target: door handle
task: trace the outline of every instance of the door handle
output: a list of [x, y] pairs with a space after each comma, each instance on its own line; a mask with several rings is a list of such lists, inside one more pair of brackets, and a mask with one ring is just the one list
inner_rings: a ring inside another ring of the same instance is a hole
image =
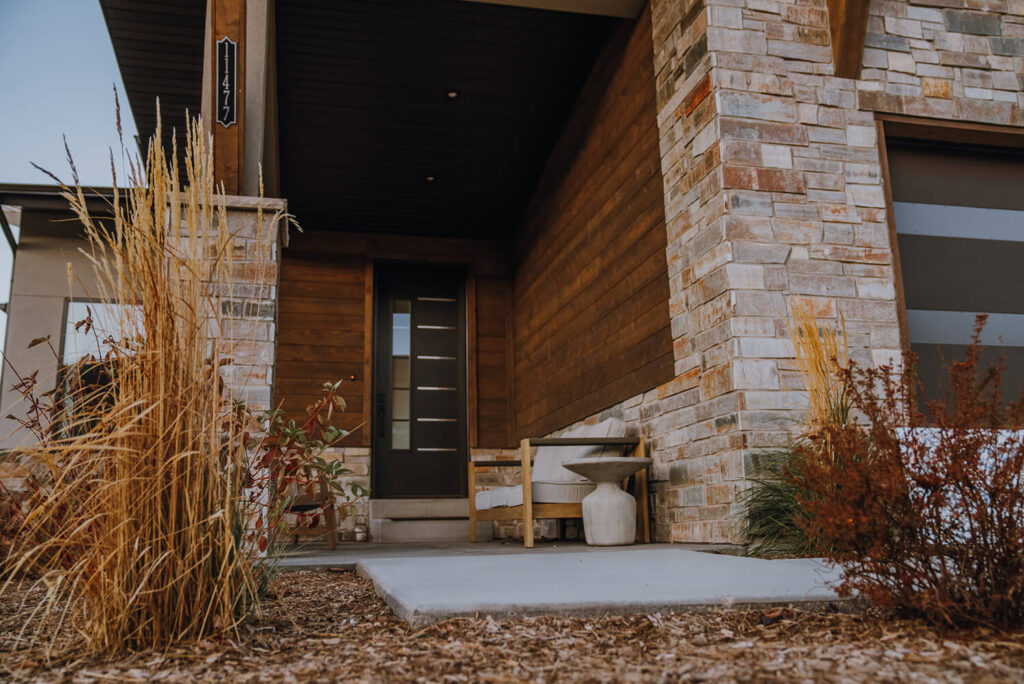
[[386, 403], [387, 395], [383, 393], [379, 393], [377, 396], [377, 416], [376, 418], [378, 426], [378, 437], [383, 439], [386, 435]]

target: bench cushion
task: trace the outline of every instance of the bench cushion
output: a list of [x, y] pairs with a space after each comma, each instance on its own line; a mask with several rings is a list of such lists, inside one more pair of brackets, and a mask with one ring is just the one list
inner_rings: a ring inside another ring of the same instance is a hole
[[[536, 452], [532, 473], [533, 503], [580, 503], [584, 497], [595, 489], [596, 485], [580, 475], [564, 468], [561, 464], [568, 460], [601, 456], [621, 456], [624, 448], [620, 446], [567, 446], [563, 447], [539, 447]], [[523, 502], [522, 486], [498, 487], [476, 493], [476, 510], [484, 510], [505, 506], [509, 507], [520, 506]], [[616, 418], [609, 418], [598, 423], [580, 426], [559, 436], [566, 437], [594, 438], [625, 437], [627, 424]]]
[[[595, 483], [588, 481], [581, 482], [532, 482], [534, 503], [578, 503], [596, 488]], [[477, 492], [475, 501], [477, 510], [484, 510], [500, 507], [512, 507], [521, 505], [523, 501], [522, 485], [503, 487]]]
[[[545, 446], [537, 448], [531, 478], [534, 483], [575, 482], [585, 482], [587, 478], [561, 467], [563, 462], [580, 458], [603, 456], [621, 456], [624, 449], [620, 446], [576, 446], [554, 447]], [[580, 426], [559, 436], [566, 437], [596, 438], [621, 437], [626, 436], [626, 423], [616, 418], [609, 418], [596, 424]]]

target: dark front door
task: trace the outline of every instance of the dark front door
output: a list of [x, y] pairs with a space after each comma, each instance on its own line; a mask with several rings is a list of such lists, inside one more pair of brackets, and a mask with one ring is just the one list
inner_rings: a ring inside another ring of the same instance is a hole
[[464, 270], [450, 267], [387, 263], [377, 265], [373, 448], [373, 492], [378, 498], [465, 496], [466, 468], [466, 394]]

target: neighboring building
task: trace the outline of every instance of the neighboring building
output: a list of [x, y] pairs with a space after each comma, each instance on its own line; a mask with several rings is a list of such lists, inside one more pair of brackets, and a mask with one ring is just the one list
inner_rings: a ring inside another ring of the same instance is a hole
[[[804, 298], [822, 318], [845, 321], [853, 358], [865, 363], [889, 362], [907, 345], [920, 353], [927, 383], [934, 385], [941, 347], [948, 357], [967, 341], [975, 312], [993, 313], [991, 339], [1005, 348], [1015, 390], [1024, 384], [1024, 116], [1024, 0], [913, 0], [738, 0], [503, 0], [491, 3], [454, 0], [215, 0], [172, 3], [101, 1], [138, 129], [144, 136], [155, 128], [154, 98], [160, 96], [164, 122], [182, 129], [186, 107], [211, 122], [218, 173], [231, 195], [256, 195], [261, 164], [267, 196], [282, 197], [304, 230], [282, 235], [277, 284], [263, 284], [266, 306], [251, 314], [261, 340], [235, 356], [251, 397], [298, 414], [322, 380], [345, 378], [349, 408], [343, 423], [357, 430], [338, 454], [374, 492], [373, 518], [460, 518], [467, 459], [509, 454], [520, 437], [545, 435], [610, 414], [625, 419], [651, 446], [655, 538], [684, 542], [736, 542], [737, 495], [756, 472], [757, 453], [787, 444], [806, 406], [784, 322], [788, 299]], [[16, 298], [51, 296], [57, 281], [22, 266], [41, 248], [55, 255], [63, 236], [24, 209], [7, 346], [59, 327], [60, 306], [21, 315]], [[229, 69], [226, 103], [214, 51], [225, 34], [241, 45], [237, 75]], [[444, 524], [391, 526], [374, 521], [379, 534], [448, 534]]]

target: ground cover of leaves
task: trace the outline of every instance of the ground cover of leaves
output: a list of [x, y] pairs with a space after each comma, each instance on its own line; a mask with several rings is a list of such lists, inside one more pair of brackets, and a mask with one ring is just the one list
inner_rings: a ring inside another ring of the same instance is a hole
[[40, 647], [18, 636], [42, 590], [16, 592], [0, 598], [0, 680], [92, 682], [127, 681], [331, 682], [338, 681], [421, 681], [425, 682], [592, 681], [1024, 681], [1024, 633], [1008, 635], [983, 630], [939, 634], [916, 622], [892, 620], [870, 613], [855, 615], [801, 611], [784, 608], [761, 610], [720, 610], [709, 613], [590, 618], [545, 617], [495, 620], [488, 617], [455, 619], [423, 629], [410, 629], [374, 594], [371, 584], [349, 572], [297, 572], [283, 574], [276, 582], [262, 618], [233, 640], [177, 646], [165, 652], [144, 652], [86, 659], [64, 656], [45, 662]]

